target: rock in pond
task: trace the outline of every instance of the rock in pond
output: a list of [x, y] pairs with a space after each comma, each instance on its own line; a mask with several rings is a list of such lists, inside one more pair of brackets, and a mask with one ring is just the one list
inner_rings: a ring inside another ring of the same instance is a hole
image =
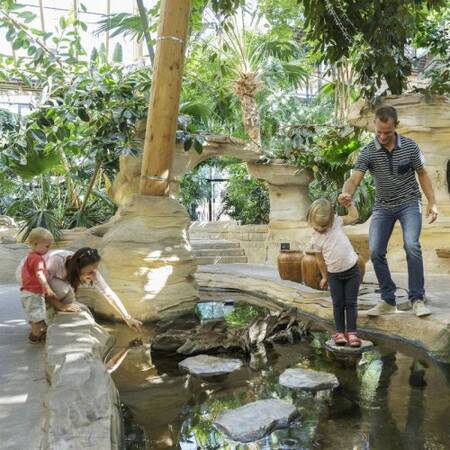
[[286, 387], [299, 390], [310, 391], [316, 391], [333, 389], [340, 385], [334, 374], [308, 369], [296, 368], [292, 368], [284, 371], [279, 378], [279, 383]]
[[277, 399], [269, 399], [267, 400], [259, 400], [233, 410], [226, 411], [218, 416], [214, 423], [214, 426], [234, 441], [243, 442], [251, 442], [260, 439], [269, 434], [275, 429], [287, 427], [292, 420], [298, 415], [297, 409], [288, 403]]
[[242, 366], [242, 362], [237, 359], [220, 358], [208, 355], [201, 354], [196, 356], [187, 358], [179, 363], [179, 367], [186, 370], [192, 374], [202, 376], [212, 376], [224, 374], [232, 372], [238, 369]]
[[351, 347], [347, 345], [343, 346], [336, 345], [333, 340], [334, 339], [330, 339], [326, 341], [325, 346], [326, 350], [330, 351], [334, 353], [345, 355], [359, 355], [369, 350], [373, 350], [374, 344], [370, 341], [362, 340], [360, 347]]

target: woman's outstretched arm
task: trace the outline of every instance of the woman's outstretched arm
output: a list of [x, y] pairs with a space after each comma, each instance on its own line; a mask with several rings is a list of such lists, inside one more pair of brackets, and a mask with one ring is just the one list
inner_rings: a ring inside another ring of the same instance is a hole
[[117, 295], [109, 286], [106, 282], [101, 274], [97, 271], [93, 285], [98, 289], [109, 303], [118, 311], [122, 318], [128, 326], [138, 333], [142, 333], [142, 323], [138, 320], [131, 317], [120, 299]]

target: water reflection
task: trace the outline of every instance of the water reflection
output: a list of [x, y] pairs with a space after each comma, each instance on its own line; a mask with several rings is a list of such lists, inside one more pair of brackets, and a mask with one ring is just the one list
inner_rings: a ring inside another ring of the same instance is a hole
[[[146, 371], [136, 370], [142, 360], [137, 356], [127, 363], [127, 356], [112, 376], [134, 420], [128, 427], [129, 434], [135, 437], [134, 441], [128, 440], [128, 448], [197, 450], [201, 449], [248, 450], [289, 449], [418, 450], [426, 449], [441, 450], [450, 448], [449, 368], [437, 365], [412, 351], [405, 354], [388, 344], [378, 344], [375, 351], [366, 353], [362, 358], [338, 359], [323, 349], [327, 334], [315, 333], [309, 340], [290, 345], [261, 346], [253, 356], [246, 361], [243, 368], [228, 375], [204, 379], [187, 375], [179, 371], [177, 364], [184, 357], [174, 354], [152, 354]], [[229, 441], [212, 424], [216, 416], [224, 410], [241, 406], [256, 399], [279, 398], [296, 405], [301, 417], [288, 428], [276, 431], [258, 442], [243, 445]], [[278, 377], [287, 368], [295, 366], [333, 372], [339, 380], [341, 386], [334, 391], [318, 395], [291, 391], [278, 384]], [[123, 348], [127, 343], [124, 329], [117, 325]], [[140, 435], [136, 430], [136, 425], [142, 430]], [[243, 355], [229, 355], [237, 358]]]

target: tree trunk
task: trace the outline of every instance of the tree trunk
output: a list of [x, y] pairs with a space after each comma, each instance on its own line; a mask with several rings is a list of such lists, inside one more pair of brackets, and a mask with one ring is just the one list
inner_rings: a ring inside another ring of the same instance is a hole
[[155, 58], [153, 46], [151, 41], [151, 37], [149, 31], [149, 26], [147, 14], [142, 0], [136, 0], [140, 17], [142, 22], [144, 32], [144, 36], [146, 43], [152, 68], [154, 65], [154, 60]]
[[69, 191], [69, 199], [70, 207], [75, 209], [79, 207], [79, 203], [78, 198], [75, 187], [73, 181], [69, 175], [70, 169], [69, 163], [62, 147], [59, 151], [60, 156], [66, 175], [64, 176], [68, 193]]
[[250, 139], [260, 147], [261, 147], [260, 122], [260, 117], [259, 112], [257, 108], [256, 99], [254, 95], [244, 95], [241, 99], [242, 110], [244, 127], [247, 132]]
[[[145, 38], [139, 40], [136, 36], [133, 40], [133, 61], [140, 61], [140, 62], [144, 60], [143, 45], [143, 41]], [[135, 15], [139, 14], [138, 4], [134, 4], [133, 7], [133, 14]], [[151, 60], [151, 64], [153, 65], [153, 60]], [[153, 51], [153, 46], [152, 49]]]
[[94, 172], [91, 177], [83, 202], [80, 209], [80, 217], [86, 207], [87, 203], [87, 202], [93, 187], [95, 183], [96, 179], [101, 167], [102, 162], [101, 158], [96, 161], [96, 165], [94, 171]]
[[251, 71], [247, 73], [241, 73], [239, 79], [233, 82], [233, 86], [235, 93], [239, 96], [241, 103], [243, 122], [244, 127], [250, 139], [261, 148], [260, 117], [260, 115], [257, 107], [256, 98], [256, 94], [261, 85], [260, 81], [257, 79], [257, 75]]
[[140, 187], [140, 193], [144, 195], [166, 196], [169, 191], [169, 182], [176, 139], [176, 133], [180, 96], [184, 56], [191, 4], [190, 0], [161, 0], [160, 21], [156, 49], [155, 62], [152, 80], [151, 93], [144, 145], [144, 152], [142, 164]]

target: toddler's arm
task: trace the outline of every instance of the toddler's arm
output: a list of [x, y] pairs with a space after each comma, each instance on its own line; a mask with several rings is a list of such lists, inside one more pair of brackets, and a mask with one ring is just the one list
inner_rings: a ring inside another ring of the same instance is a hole
[[39, 268], [36, 272], [36, 276], [43, 289], [46, 296], [51, 297], [56, 297], [54, 292], [53, 291], [50, 287], [47, 280], [43, 270]]
[[353, 223], [357, 221], [359, 217], [359, 214], [357, 209], [352, 202], [347, 208], [347, 215], [341, 217], [343, 222], [343, 225], [348, 225]]

